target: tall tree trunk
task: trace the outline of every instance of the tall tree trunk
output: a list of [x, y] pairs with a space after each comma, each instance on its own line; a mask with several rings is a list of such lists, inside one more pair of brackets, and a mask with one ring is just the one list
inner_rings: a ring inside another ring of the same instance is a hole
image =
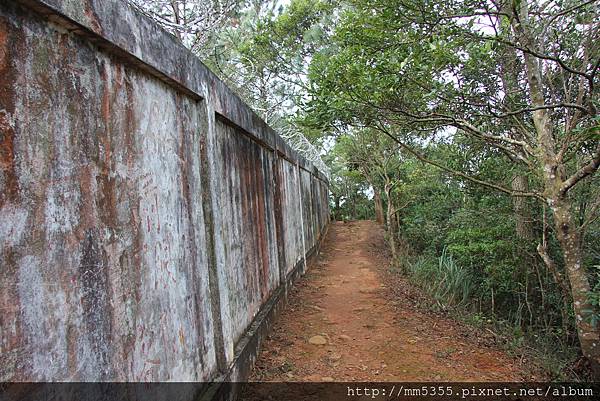
[[390, 183], [386, 183], [384, 189], [387, 200], [387, 211], [386, 215], [387, 225], [386, 223], [389, 244], [392, 254], [393, 260], [397, 259], [398, 253], [396, 238], [396, 234], [397, 226], [396, 228], [395, 210], [391, 194], [392, 188]]
[[383, 204], [380, 191], [376, 188], [374, 186], [374, 200], [375, 214], [377, 223], [382, 224], [384, 224], [384, 217]]
[[573, 216], [571, 202], [567, 194], [561, 193], [560, 189], [565, 179], [565, 166], [559, 162], [551, 146], [554, 143], [550, 118], [545, 110], [534, 111], [534, 121], [538, 135], [538, 142], [541, 148], [538, 157], [543, 167], [545, 196], [552, 212], [556, 234], [561, 248], [575, 313], [577, 331], [582, 353], [590, 362], [596, 378], [600, 378], [600, 338], [597, 330], [590, 322], [590, 311], [595, 311], [595, 307], [589, 303], [588, 296], [590, 285], [586, 271], [582, 264], [582, 244], [580, 240], [580, 228], [575, 223]]
[[[530, 241], [534, 239], [533, 229], [531, 217], [531, 212], [527, 203], [527, 198], [523, 197], [513, 197], [513, 207], [515, 218], [515, 229], [517, 238], [523, 240]], [[516, 191], [527, 192], [529, 191], [529, 186], [527, 176], [520, 174], [518, 174], [513, 178], [511, 188]]]
[[[578, 337], [583, 355], [590, 361], [596, 379], [600, 379], [600, 340], [597, 329], [593, 327], [589, 319], [589, 312], [595, 310], [588, 300], [588, 294], [590, 290], [590, 283], [582, 263], [582, 245], [580, 239], [580, 227], [576, 226], [572, 214], [572, 206], [568, 194], [561, 191], [562, 185], [566, 179], [566, 171], [564, 163], [559, 158], [556, 151], [556, 143], [553, 133], [554, 128], [550, 114], [547, 109], [539, 108], [532, 113], [534, 123], [537, 136], [536, 158], [542, 171], [544, 184], [544, 195], [553, 215], [556, 234], [561, 247], [567, 276], [573, 301]], [[545, 102], [542, 84], [542, 73], [540, 61], [524, 51], [523, 56], [526, 69], [529, 94], [533, 106], [544, 106]], [[520, 2], [519, 16], [518, 20], [513, 19], [513, 28], [519, 37], [519, 41], [527, 48], [536, 49], [532, 34], [529, 30], [527, 2]]]
[[579, 340], [583, 354], [589, 359], [596, 378], [600, 378], [600, 338], [597, 330], [591, 323], [589, 313], [595, 309], [589, 302], [588, 295], [590, 288], [590, 283], [582, 263], [582, 250], [579, 227], [575, 226], [570, 203], [565, 198], [557, 201], [552, 209], [557, 237], [562, 250], [568, 280], [570, 285]]
[[[526, 197], [512, 197], [515, 222], [515, 234], [520, 243], [519, 252], [519, 264], [515, 280], [524, 284], [524, 300], [530, 324], [533, 324], [534, 314], [531, 307], [532, 290], [533, 285], [530, 285], [531, 269], [537, 261], [533, 255], [527, 251], [527, 247], [534, 241], [534, 235], [530, 209]], [[513, 177], [511, 186], [514, 191], [529, 192], [529, 185], [527, 176], [522, 174], [518, 174]], [[521, 326], [525, 329], [525, 315], [521, 320]]]
[[[590, 362], [596, 378], [600, 378], [600, 340], [597, 329], [593, 327], [589, 319], [590, 312], [595, 310], [588, 300], [588, 294], [590, 290], [590, 283], [582, 263], [582, 245], [580, 239], [579, 227], [575, 225], [572, 213], [572, 206], [567, 194], [562, 194], [560, 189], [566, 177], [565, 166], [559, 162], [554, 149], [555, 144], [551, 119], [546, 110], [541, 109], [533, 112], [533, 118], [538, 136], [538, 159], [542, 168], [544, 179], [544, 195], [552, 211], [556, 233], [562, 252], [576, 319], [576, 326], [582, 353]], [[541, 76], [530, 56], [526, 54], [525, 58], [528, 69], [528, 75], [532, 99], [535, 106], [544, 104], [541, 86]]]

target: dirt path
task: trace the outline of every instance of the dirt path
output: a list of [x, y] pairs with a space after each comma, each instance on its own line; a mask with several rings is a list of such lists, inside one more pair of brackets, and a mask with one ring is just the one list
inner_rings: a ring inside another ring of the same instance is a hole
[[[419, 311], [410, 299], [403, 299], [396, 290], [399, 285], [387, 270], [382, 231], [374, 222], [361, 221], [349, 223], [333, 223], [319, 259], [294, 288], [289, 303], [266, 342], [251, 377], [250, 381], [519, 381], [526, 377], [516, 361], [497, 349], [480, 344], [475, 335], [462, 325], [449, 318]], [[310, 343], [315, 342], [326, 342], [321, 345]]]

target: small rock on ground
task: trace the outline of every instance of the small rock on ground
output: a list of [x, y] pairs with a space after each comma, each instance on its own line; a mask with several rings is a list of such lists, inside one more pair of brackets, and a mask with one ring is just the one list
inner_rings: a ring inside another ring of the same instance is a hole
[[320, 335], [317, 335], [312, 337], [307, 341], [311, 344], [316, 345], [323, 345], [327, 344], [327, 342], [326, 338]]

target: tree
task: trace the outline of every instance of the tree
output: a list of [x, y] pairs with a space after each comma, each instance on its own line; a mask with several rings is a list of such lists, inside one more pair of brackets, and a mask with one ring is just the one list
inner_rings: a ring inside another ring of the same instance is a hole
[[214, 51], [207, 59], [207, 63], [227, 82], [239, 91], [242, 97], [246, 100], [270, 123], [274, 123], [286, 116], [294, 114], [300, 99], [306, 92], [308, 60], [326, 40], [332, 6], [330, 2], [322, 0], [293, 0], [285, 7], [280, 7], [277, 1], [256, 2], [240, 12], [238, 25], [224, 30], [214, 43]]
[[[399, 210], [398, 201], [402, 199], [397, 192], [401, 184], [400, 166], [402, 162], [397, 144], [389, 138], [375, 135], [368, 129], [351, 131], [338, 139], [339, 143], [344, 151], [347, 162], [352, 165], [355, 170], [359, 171], [364, 178], [373, 189], [375, 205], [375, 211], [381, 208], [379, 213], [383, 213], [383, 205], [377, 203], [378, 198], [380, 203], [383, 196], [386, 204], [385, 220], [389, 243], [393, 259], [397, 258], [399, 254], [398, 243], [398, 232], [399, 228], [398, 215]], [[383, 215], [378, 217], [382, 219]]]
[[[312, 95], [307, 123], [324, 128], [348, 125], [372, 127], [397, 142], [404, 151], [461, 179], [518, 198], [532, 198], [547, 206], [562, 255], [558, 261], [550, 255], [544, 237], [536, 249], [547, 267], [561, 281], [563, 269], [575, 313], [577, 330], [582, 351], [596, 369], [600, 369], [600, 343], [598, 329], [592, 324], [591, 316], [597, 313], [589, 301], [590, 286], [589, 275], [583, 263], [583, 238], [586, 229], [598, 216], [598, 207], [587, 208], [580, 220], [575, 193], [577, 187], [590, 180], [600, 167], [600, 147], [597, 88], [600, 63], [599, 11], [597, 3], [592, 1], [525, 1], [468, 0], [451, 2], [406, 0], [355, 0], [343, 15], [332, 38], [330, 52], [315, 56], [311, 68]], [[506, 179], [491, 181], [480, 176], [475, 164], [459, 170], [432, 158], [417, 145], [448, 139], [462, 142], [470, 147], [513, 162], [514, 177], [526, 177], [530, 187], [517, 185]], [[597, 187], [588, 194], [589, 204], [597, 204], [599, 195]]]
[[354, 164], [348, 160], [346, 150], [342, 144], [338, 143], [329, 151], [325, 157], [326, 162], [331, 169], [331, 176], [329, 189], [333, 203], [331, 210], [333, 219], [338, 220], [368, 219], [373, 217], [372, 201], [368, 199], [368, 185], [365, 181], [361, 173], [355, 168]]
[[212, 36], [217, 32], [229, 21], [231, 16], [241, 4], [241, 0], [127, 0], [133, 5], [147, 14], [163, 27], [173, 34], [187, 47], [194, 52], [202, 54], [206, 51], [206, 47]]

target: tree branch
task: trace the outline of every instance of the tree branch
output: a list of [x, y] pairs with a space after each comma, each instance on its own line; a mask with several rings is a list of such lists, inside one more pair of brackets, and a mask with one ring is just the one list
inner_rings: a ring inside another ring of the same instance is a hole
[[577, 70], [573, 68], [566, 64], [563, 60], [556, 56], [552, 56], [547, 54], [543, 54], [536, 51], [527, 47], [520, 45], [512, 41], [498, 37], [487, 37], [475, 34], [471, 32], [466, 31], [465, 34], [475, 39], [486, 41], [495, 41], [502, 44], [512, 47], [522, 52], [530, 55], [536, 58], [544, 60], [552, 61], [556, 63], [562, 68], [567, 71], [573, 74], [579, 75], [585, 77], [589, 81], [593, 80], [593, 76], [584, 71]]
[[490, 183], [470, 176], [462, 172], [454, 170], [435, 161], [429, 159], [419, 152], [399, 139], [397, 137], [381, 126], [375, 125], [374, 128], [385, 134], [414, 156], [420, 161], [434, 166], [453, 175], [455, 175], [480, 185], [488, 187], [515, 197], [532, 197], [544, 201], [546, 200], [542, 195], [536, 192], [515, 191], [497, 184]]
[[520, 114], [528, 112], [531, 112], [544, 109], [567, 108], [574, 108], [579, 110], [589, 115], [589, 110], [583, 106], [579, 104], [571, 103], [557, 103], [559, 104], [542, 105], [531, 107], [523, 108], [518, 110], [497, 114], [490, 110], [490, 111], [494, 117], [501, 118]]
[[569, 190], [580, 181], [588, 176], [592, 175], [599, 169], [600, 165], [600, 143], [599, 143], [595, 152], [595, 154], [589, 162], [572, 175], [568, 179], [564, 181], [559, 191], [561, 197], [564, 197]]

